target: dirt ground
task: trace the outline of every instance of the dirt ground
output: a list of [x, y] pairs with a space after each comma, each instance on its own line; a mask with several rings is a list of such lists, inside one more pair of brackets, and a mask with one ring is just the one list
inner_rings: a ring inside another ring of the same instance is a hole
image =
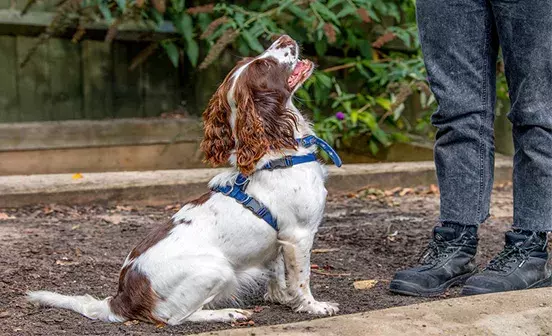
[[[222, 329], [286, 323], [315, 318], [307, 314], [294, 313], [286, 307], [264, 303], [260, 298], [249, 303], [246, 308], [255, 311], [251, 322], [243, 324], [186, 324], [179, 326], [158, 328], [151, 324], [132, 322], [113, 324], [89, 320], [73, 312], [58, 309], [38, 308], [26, 302], [23, 296], [27, 290], [47, 289], [67, 294], [89, 294], [102, 298], [115, 294], [119, 269], [128, 252], [153, 226], [161, 224], [178, 209], [178, 205], [139, 208], [130, 206], [106, 207], [100, 205], [78, 206], [39, 205], [17, 209], [0, 209], [0, 335], [151, 335], [155, 334], [178, 335]], [[340, 302], [341, 314], [345, 314], [411, 304], [457, 296], [459, 289], [454, 289], [442, 297], [429, 299], [392, 295], [386, 289], [395, 271], [415, 263], [426, 244], [431, 228], [437, 222], [438, 200], [434, 187], [386, 191], [370, 190], [356, 194], [330, 197], [325, 218], [318, 234], [312, 259], [313, 268], [312, 287], [315, 296], [318, 300]], [[479, 263], [483, 264], [502, 248], [503, 233], [511, 221], [511, 187], [507, 185], [496, 188], [493, 197], [493, 215], [480, 231]], [[377, 280], [376, 286], [366, 289], [355, 289], [353, 282], [361, 280]]]

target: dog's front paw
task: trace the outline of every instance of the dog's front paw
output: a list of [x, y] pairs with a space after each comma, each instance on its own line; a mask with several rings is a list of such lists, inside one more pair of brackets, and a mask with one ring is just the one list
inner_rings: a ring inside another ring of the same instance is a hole
[[339, 310], [338, 303], [323, 302], [313, 301], [306, 301], [301, 304], [296, 310], [298, 312], [305, 312], [310, 314], [323, 315], [327, 315], [331, 316], [336, 314]]

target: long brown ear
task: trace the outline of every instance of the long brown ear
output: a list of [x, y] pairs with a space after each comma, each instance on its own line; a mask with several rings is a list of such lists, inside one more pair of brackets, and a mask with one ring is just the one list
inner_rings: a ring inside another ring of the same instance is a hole
[[237, 166], [242, 173], [247, 174], [253, 172], [258, 161], [270, 150], [292, 149], [297, 147], [294, 137], [294, 131], [297, 127], [297, 121], [295, 115], [285, 107], [290, 95], [286, 71], [279, 68], [276, 61], [269, 59], [259, 59], [250, 64], [246, 71], [241, 77], [234, 93], [234, 99], [237, 103], [236, 116], [237, 159]]
[[269, 143], [267, 139], [263, 123], [256, 106], [254, 97], [250, 87], [245, 86], [237, 86], [234, 93], [234, 97], [237, 103], [236, 124], [236, 135], [238, 142], [236, 157], [237, 161], [236, 164], [239, 170], [244, 174], [248, 175], [254, 171], [256, 163], [265, 155], [269, 148]]
[[200, 145], [201, 149], [205, 154], [205, 160], [214, 166], [218, 166], [227, 162], [235, 145], [234, 137], [229, 123], [230, 109], [226, 98], [228, 82], [226, 80], [217, 90], [210, 100], [207, 109], [203, 112], [204, 132], [204, 138]]

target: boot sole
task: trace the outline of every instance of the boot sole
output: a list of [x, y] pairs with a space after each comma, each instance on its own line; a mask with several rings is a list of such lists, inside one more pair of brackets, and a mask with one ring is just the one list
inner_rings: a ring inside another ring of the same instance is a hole
[[[502, 292], [504, 291], [494, 291], [490, 290], [487, 288], [468, 286], [464, 286], [461, 293], [462, 296], [466, 296], [486, 294], [493, 293]], [[552, 276], [551, 276], [547, 278], [539, 281], [532, 285], [524, 289], [531, 289], [535, 288], [548, 287], [552, 285]]]
[[390, 284], [389, 290], [394, 293], [399, 294], [412, 296], [425, 297], [429, 297], [438, 296], [444, 294], [446, 290], [453, 286], [458, 285], [462, 285], [466, 280], [477, 272], [477, 270], [472, 271], [474, 272], [467, 273], [456, 277], [449, 280], [438, 287], [432, 288], [425, 288], [413, 283], [407, 282], [400, 280], [392, 280]]

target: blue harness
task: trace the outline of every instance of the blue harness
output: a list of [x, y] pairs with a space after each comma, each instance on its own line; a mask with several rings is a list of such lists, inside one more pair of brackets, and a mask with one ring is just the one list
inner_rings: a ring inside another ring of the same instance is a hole
[[[234, 199], [252, 212], [258, 217], [266, 221], [273, 229], [278, 230], [277, 222], [268, 209], [268, 208], [245, 192], [249, 181], [248, 177], [239, 173], [234, 184], [229, 186], [218, 186], [212, 190], [221, 193]], [[297, 156], [286, 156], [269, 162], [260, 169], [262, 170], [271, 170], [290, 167], [300, 164], [317, 161], [317, 156], [313, 153]], [[323, 140], [313, 135], [310, 135], [297, 140], [298, 144], [306, 148], [316, 145], [327, 153], [337, 167], [341, 166], [342, 162], [339, 156], [331, 146]]]

